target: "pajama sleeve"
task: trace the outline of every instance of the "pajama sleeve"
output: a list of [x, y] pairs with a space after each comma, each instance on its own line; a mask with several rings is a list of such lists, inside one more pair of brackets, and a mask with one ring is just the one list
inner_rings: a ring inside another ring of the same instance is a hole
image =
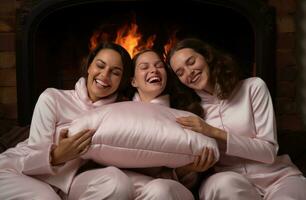
[[28, 141], [28, 145], [24, 147], [24, 151], [27, 152], [25, 156], [22, 157], [22, 172], [25, 174], [30, 175], [49, 174], [53, 174], [55, 168], [51, 166], [50, 161], [50, 152], [54, 146], [54, 142], [56, 122], [57, 115], [55, 95], [52, 95], [52, 89], [46, 89], [40, 96], [35, 107], [32, 119], [30, 131], [30, 135]]
[[278, 146], [277, 142], [276, 129], [276, 125], [275, 120], [274, 111], [271, 98], [267, 87], [263, 80], [256, 78], [251, 84], [248, 91], [249, 98], [250, 105], [255, 127], [255, 131], [256, 133], [254, 137], [250, 137], [238, 135], [231, 133], [236, 130], [228, 130], [227, 139], [227, 154], [230, 155], [265, 163], [273, 163], [277, 154]]

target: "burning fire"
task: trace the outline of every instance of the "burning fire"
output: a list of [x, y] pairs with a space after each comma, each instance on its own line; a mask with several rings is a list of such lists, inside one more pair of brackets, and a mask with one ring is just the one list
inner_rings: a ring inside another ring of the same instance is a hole
[[[116, 33], [116, 37], [113, 41], [117, 44], [118, 44], [124, 47], [129, 53], [131, 57], [132, 57], [140, 51], [144, 49], [149, 49], [153, 48], [155, 39], [156, 39], [156, 35], [154, 34], [148, 37], [149, 38], [145, 41], [144, 42], [143, 35], [139, 32], [138, 27], [138, 25], [134, 22], [130, 23], [132, 24], [126, 24], [119, 28]], [[96, 31], [90, 39], [90, 50], [94, 49], [99, 41], [108, 41], [112, 40], [110, 34], [106, 33], [107, 32]], [[175, 35], [173, 34], [169, 40], [164, 46], [164, 51], [163, 56], [165, 57], [166, 53], [170, 50], [172, 46], [176, 41]]]
[[172, 47], [177, 42], [176, 33], [177, 32], [174, 32], [168, 41], [164, 46], [164, 49], [163, 56], [166, 61], [166, 57], [168, 53]]
[[152, 48], [154, 44], [154, 41], [156, 37], [156, 35], [153, 35], [148, 38], [147, 41], [143, 42], [142, 39], [142, 34], [138, 32], [138, 27], [136, 23], [132, 23], [130, 26], [126, 25], [121, 28], [117, 31], [117, 36], [115, 42], [115, 43], [119, 44], [125, 48], [129, 53], [132, 57], [136, 54], [143, 49], [150, 48]]

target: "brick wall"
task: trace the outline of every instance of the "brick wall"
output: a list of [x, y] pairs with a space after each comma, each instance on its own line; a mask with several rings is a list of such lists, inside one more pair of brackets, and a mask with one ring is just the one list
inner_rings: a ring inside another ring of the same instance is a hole
[[276, 58], [276, 67], [277, 71], [276, 77], [277, 83], [276, 87], [277, 89], [276, 93], [275, 110], [276, 112], [278, 129], [282, 131], [305, 131], [305, 127], [303, 123], [300, 111], [300, 107], [298, 103], [298, 80], [299, 66], [297, 65], [296, 50], [296, 42], [297, 30], [296, 26], [297, 2], [296, 0], [268, 0], [269, 5], [276, 7], [277, 21], [277, 35]]
[[16, 122], [17, 116], [17, 104], [16, 81], [15, 42], [15, 37], [16, 9], [19, 5], [19, 2], [14, 0], [0, 0], [0, 63], [0, 115], [1, 125], [0, 130], [5, 129], [5, 127], [12, 123]]
[[[297, 84], [296, 80], [298, 75], [298, 66], [296, 61], [295, 52], [296, 25], [295, 20], [297, 3], [296, 0], [265, 0], [270, 5], [276, 8], [277, 18], [277, 37], [276, 62], [277, 73], [276, 75], [277, 81], [276, 90], [275, 108], [279, 131], [291, 131], [298, 132], [306, 130], [303, 125], [301, 116], [299, 112], [300, 107], [297, 102]], [[0, 83], [0, 121], [7, 121], [16, 122], [17, 117], [16, 76], [15, 53], [15, 34], [16, 12], [23, 0], [0, 0]]]

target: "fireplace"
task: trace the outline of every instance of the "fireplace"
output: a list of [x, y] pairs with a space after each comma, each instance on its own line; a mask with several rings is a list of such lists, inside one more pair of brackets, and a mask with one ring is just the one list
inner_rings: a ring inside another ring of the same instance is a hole
[[71, 89], [79, 76], [79, 67], [82, 60], [88, 53], [90, 39], [95, 31], [100, 29], [107, 30], [109, 34], [114, 35], [116, 30], [125, 23], [135, 20], [143, 37], [147, 38], [155, 34], [154, 48], [161, 51], [171, 35], [175, 32], [178, 39], [186, 37], [198, 37], [232, 54], [240, 63], [245, 76], [258, 76], [265, 80], [271, 91], [272, 97], [274, 97], [274, 88], [275, 70], [274, 66], [275, 20], [274, 10], [268, 7], [260, 0], [247, 1], [243, 0], [182, 0], [177, 3], [158, 0], [74, 0], [41, 0], [34, 6], [25, 3], [18, 13], [16, 60], [17, 70], [18, 120], [21, 125], [30, 123], [34, 106], [40, 93], [48, 87]]

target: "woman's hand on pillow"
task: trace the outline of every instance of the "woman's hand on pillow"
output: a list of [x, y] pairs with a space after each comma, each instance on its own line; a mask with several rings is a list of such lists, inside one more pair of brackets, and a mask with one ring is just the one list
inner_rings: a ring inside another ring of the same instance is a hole
[[214, 161], [214, 155], [213, 150], [205, 147], [203, 150], [201, 155], [196, 157], [195, 161], [192, 163], [182, 167], [176, 168], [176, 170], [175, 170], [179, 178], [182, 177], [191, 172], [203, 172], [207, 170], [215, 164]]
[[197, 116], [188, 116], [186, 117], [182, 117], [176, 118], [177, 123], [179, 123], [183, 128], [191, 130], [197, 132], [202, 133], [202, 134], [212, 138], [223, 140], [225, 141], [227, 138], [227, 133], [224, 131], [220, 129], [214, 127], [208, 124], [201, 118]]
[[94, 133], [94, 131], [90, 130], [84, 130], [70, 137], [68, 137], [68, 129], [64, 129], [60, 131], [59, 141], [57, 146], [51, 151], [51, 159], [50, 163], [53, 165], [59, 165], [71, 160], [72, 160], [82, 155], [87, 152], [91, 143], [92, 137]]

